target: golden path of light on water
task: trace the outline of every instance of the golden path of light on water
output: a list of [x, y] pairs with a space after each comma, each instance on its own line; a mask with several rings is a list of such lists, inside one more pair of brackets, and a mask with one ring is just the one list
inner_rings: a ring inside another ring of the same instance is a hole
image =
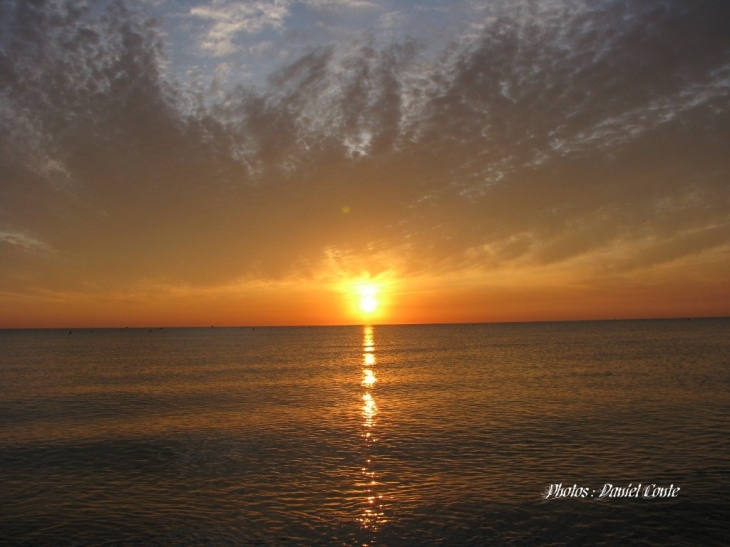
[[376, 362], [374, 340], [374, 328], [366, 325], [363, 332], [363, 364], [361, 386], [365, 388], [362, 398], [361, 412], [363, 431], [362, 435], [365, 446], [366, 460], [361, 470], [362, 474], [358, 482], [365, 495], [364, 508], [359, 518], [362, 528], [374, 531], [386, 522], [383, 509], [382, 495], [378, 493], [378, 483], [374, 455], [374, 447], [377, 440], [375, 433], [376, 420], [378, 409], [373, 393], [377, 380], [374, 369]]

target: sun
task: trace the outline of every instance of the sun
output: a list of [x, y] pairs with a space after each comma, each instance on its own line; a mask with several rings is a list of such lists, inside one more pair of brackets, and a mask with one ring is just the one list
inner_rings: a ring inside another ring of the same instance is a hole
[[346, 295], [348, 320], [365, 324], [385, 321], [392, 309], [392, 282], [388, 279], [379, 279], [373, 278], [368, 275], [363, 275], [358, 278], [351, 278], [341, 284], [338, 288]]
[[376, 299], [377, 289], [371, 285], [363, 285], [357, 288], [360, 298], [359, 306], [362, 311], [367, 314], [373, 313], [378, 308], [378, 300]]
[[366, 313], [372, 313], [377, 307], [378, 301], [372, 296], [363, 296], [360, 301], [360, 309]]

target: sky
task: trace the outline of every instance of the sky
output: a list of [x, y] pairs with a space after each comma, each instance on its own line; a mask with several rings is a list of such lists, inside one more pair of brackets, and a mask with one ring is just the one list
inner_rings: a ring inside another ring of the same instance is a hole
[[[452, 1], [288, 0], [126, 1], [6, 0], [0, 4], [0, 328], [357, 324], [572, 320], [730, 315], [730, 4], [724, 0], [512, 0]], [[358, 304], [370, 298], [369, 314]]]

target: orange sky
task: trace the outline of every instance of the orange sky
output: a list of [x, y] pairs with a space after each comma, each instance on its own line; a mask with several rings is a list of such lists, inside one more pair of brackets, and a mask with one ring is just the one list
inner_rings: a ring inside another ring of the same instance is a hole
[[408, 279], [386, 278], [364, 281], [376, 288], [377, 309], [367, 314], [360, 308], [362, 279], [338, 283], [309, 281], [272, 283], [267, 286], [243, 284], [210, 289], [148, 287], [139, 291], [96, 294], [48, 294], [31, 298], [5, 298], [4, 316], [13, 318], [1, 328], [64, 327], [229, 326], [267, 325], [314, 325], [532, 321], [726, 316], [730, 290], [722, 277], [722, 269], [728, 265], [710, 256], [711, 262], [705, 269], [690, 275], [677, 265], [639, 278], [618, 276], [604, 279], [598, 284], [571, 276], [575, 271], [533, 271], [505, 270], [486, 276], [477, 271], [473, 277], [425, 277]]
[[[730, 26], [730, 9], [721, 3], [604, 1], [588, 5], [557, 0], [528, 8], [520, 2], [450, 2], [437, 18], [425, 5], [332, 6], [303, 1], [295, 11], [285, 2], [276, 13], [226, 11], [223, 3], [193, 2], [115, 5], [102, 2], [97, 10], [67, 11], [62, 4], [16, 4], [3, 12], [0, 118], [0, 328], [39, 327], [285, 325], [563, 320], [730, 315]], [[358, 308], [363, 283], [377, 290], [378, 308], [368, 315]], [[199, 16], [212, 10], [231, 18], [227, 26]]]

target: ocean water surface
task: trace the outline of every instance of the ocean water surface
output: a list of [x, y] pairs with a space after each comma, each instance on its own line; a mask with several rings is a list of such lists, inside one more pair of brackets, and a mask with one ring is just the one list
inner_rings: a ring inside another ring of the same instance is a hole
[[[567, 545], [728, 545], [730, 539], [730, 323], [728, 319], [354, 327], [17, 330], [0, 331], [0, 546], [180, 545], [232, 546]], [[552, 486], [564, 494], [556, 499], [542, 499]]]

